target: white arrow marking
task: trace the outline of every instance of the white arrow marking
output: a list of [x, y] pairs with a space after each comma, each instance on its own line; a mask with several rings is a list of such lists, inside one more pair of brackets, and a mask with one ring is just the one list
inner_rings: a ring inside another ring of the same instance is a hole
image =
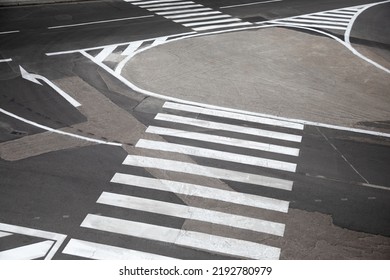
[[49, 80], [43, 76], [41, 75], [29, 73], [24, 69], [20, 66], [20, 71], [23, 78], [30, 81], [40, 85], [42, 85], [38, 80], [44, 81], [47, 84], [52, 88], [64, 98], [71, 104], [75, 107], [78, 107], [82, 105], [53, 83]]

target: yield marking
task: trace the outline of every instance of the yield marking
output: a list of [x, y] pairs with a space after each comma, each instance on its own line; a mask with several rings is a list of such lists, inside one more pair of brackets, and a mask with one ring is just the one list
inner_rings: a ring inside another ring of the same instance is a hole
[[215, 159], [256, 166], [273, 169], [291, 172], [296, 172], [296, 164], [292, 163], [269, 159], [227, 152], [203, 148], [184, 145], [164, 142], [148, 140], [141, 139], [137, 142], [136, 147], [141, 148], [156, 150], [179, 153], [189, 155], [195, 156]]
[[157, 168], [169, 171], [186, 173], [190, 174], [222, 179], [239, 182], [263, 186], [291, 191], [292, 190], [293, 182], [288, 180], [281, 179], [254, 174], [234, 171], [211, 167], [198, 165], [196, 164], [183, 162], [156, 158], [145, 157], [132, 155], [128, 155], [122, 164], [150, 168]]
[[257, 208], [271, 210], [286, 213], [288, 212], [289, 202], [272, 198], [249, 194], [241, 193], [233, 191], [222, 190], [204, 186], [186, 183], [167, 180], [150, 178], [128, 174], [116, 173], [111, 180], [112, 183], [115, 183], [162, 191], [198, 197], [226, 202], [239, 205], [249, 206]]
[[103, 192], [97, 201], [97, 203], [142, 211], [170, 216], [210, 223], [222, 225], [253, 231], [271, 234], [278, 236], [283, 236], [285, 228], [284, 224], [232, 214], [183, 205], [171, 203], [155, 200], [136, 197], [106, 192]]
[[173, 260], [174, 258], [167, 257], [160, 255], [143, 252], [112, 246], [96, 243], [84, 241], [76, 239], [71, 239], [64, 249], [62, 253], [91, 259], [102, 260]]
[[78, 107], [82, 105], [65, 92], [58, 87], [48, 79], [41, 75], [28, 73], [27, 71], [20, 66], [20, 71], [23, 78], [30, 81], [40, 85], [43, 85], [37, 80], [42, 80], [52, 88], [58, 93], [72, 105], [75, 107]]
[[[1, 253], [4, 253], [3, 257], [13, 257], [21, 259], [24, 257], [33, 257], [34, 254], [32, 249], [36, 250], [36, 255], [40, 255], [40, 257], [44, 257], [46, 255], [45, 259], [51, 259], [57, 251], [65, 239], [66, 235], [59, 234], [51, 232], [43, 231], [24, 227], [12, 225], [8, 224], [0, 223], [0, 230], [6, 232], [37, 237], [49, 240], [35, 244], [22, 247], [18, 250], [18, 248], [9, 250]], [[45, 253], [43, 254], [43, 249], [46, 249]], [[28, 255], [23, 255], [28, 252]], [[0, 259], [2, 259], [1, 254]]]
[[42, 242], [41, 242], [12, 249], [0, 252], [0, 260], [30, 260], [44, 257], [47, 253], [52, 247], [55, 242], [53, 241], [44, 241]]
[[83, 227], [132, 236], [145, 239], [170, 243], [175, 245], [193, 248], [210, 252], [250, 259], [268, 259], [272, 260], [279, 259], [281, 249], [252, 242], [229, 238], [191, 231], [183, 230], [148, 224], [108, 217], [88, 214], [81, 225]]

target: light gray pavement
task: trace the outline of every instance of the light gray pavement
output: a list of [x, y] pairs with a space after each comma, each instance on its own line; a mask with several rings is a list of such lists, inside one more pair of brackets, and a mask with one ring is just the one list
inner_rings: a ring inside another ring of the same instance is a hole
[[338, 125], [390, 132], [384, 128], [370, 127], [370, 122], [390, 121], [390, 83], [389, 74], [358, 58], [342, 45], [331, 38], [280, 28], [266, 28], [262, 29], [191, 38], [164, 44], [141, 53], [132, 58], [123, 70], [122, 75], [140, 88], [168, 96], [199, 102], [285, 117]]

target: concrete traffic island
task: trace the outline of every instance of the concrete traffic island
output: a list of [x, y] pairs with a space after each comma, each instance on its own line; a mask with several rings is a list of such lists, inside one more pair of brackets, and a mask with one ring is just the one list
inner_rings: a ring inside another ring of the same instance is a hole
[[277, 28], [265, 28], [263, 29], [191, 38], [165, 44], [140, 53], [131, 59], [122, 72], [123, 76], [140, 88], [164, 95], [188, 100], [284, 117], [344, 126], [389, 132], [388, 129], [376, 127], [374, 122], [388, 121], [390, 104], [389, 75], [381, 70], [355, 56], [341, 44], [327, 37], [291, 29]]

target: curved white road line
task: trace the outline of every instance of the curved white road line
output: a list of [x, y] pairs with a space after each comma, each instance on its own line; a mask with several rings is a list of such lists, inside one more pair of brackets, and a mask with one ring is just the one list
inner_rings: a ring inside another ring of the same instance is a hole
[[350, 50], [357, 56], [362, 59], [370, 63], [376, 67], [390, 74], [390, 70], [376, 62], [370, 59], [359, 52], [352, 46], [350, 40], [350, 36], [352, 29], [353, 26], [356, 20], [362, 13], [368, 9], [381, 4], [389, 3], [390, 1], [390, 0], [386, 0], [388, 1], [379, 2], [371, 4], [366, 6], [362, 9], [357, 12], [352, 18], [348, 25], [346, 32], [344, 36], [344, 40], [346, 44], [346, 47]]
[[71, 133], [54, 129], [37, 123], [16, 115], [1, 108], [0, 109], [0, 113], [2, 113], [20, 121], [47, 131], [67, 136], [72, 137], [77, 139], [95, 143], [98, 144], [102, 144], [114, 146], [122, 146], [122, 144], [113, 142], [104, 141], [92, 138], [86, 137]]

